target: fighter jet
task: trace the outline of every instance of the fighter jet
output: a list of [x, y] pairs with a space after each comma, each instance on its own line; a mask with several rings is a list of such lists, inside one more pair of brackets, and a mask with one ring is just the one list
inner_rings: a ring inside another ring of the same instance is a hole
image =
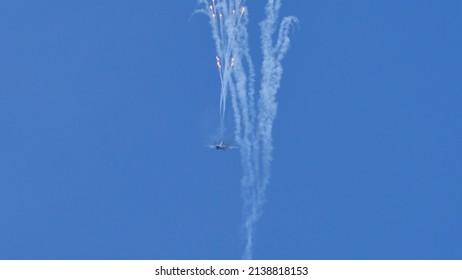
[[235, 146], [234, 146], [226, 144], [222, 141], [218, 144], [214, 144], [206, 146], [212, 149], [219, 150], [221, 150], [236, 149], [239, 147]]

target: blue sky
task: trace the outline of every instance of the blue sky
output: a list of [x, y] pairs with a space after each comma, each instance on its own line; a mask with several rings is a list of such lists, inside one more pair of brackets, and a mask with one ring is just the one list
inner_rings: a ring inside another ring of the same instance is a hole
[[[242, 207], [240, 188], [241, 169], [239, 153], [208, 150], [203, 146], [217, 140], [213, 136], [219, 120], [219, 79], [215, 63], [215, 52], [207, 17], [198, 15], [191, 17], [196, 1], [130, 1], [126, 0], [96, 1], [45, 1], [7, 0], [0, 3], [0, 223], [0, 259], [240, 259], [243, 250]], [[462, 22], [460, 1], [293, 1], [285, 0], [281, 15], [296, 15], [300, 21], [292, 33], [292, 46], [283, 62], [284, 72], [278, 98], [278, 114], [273, 131], [274, 147], [272, 177], [263, 214], [257, 229], [253, 257], [260, 259], [462, 259], [462, 130]], [[263, 18], [264, 1], [248, 1], [250, 42], [255, 63], [260, 63], [258, 22]], [[231, 113], [228, 109], [228, 126], [232, 128]], [[230, 128], [225, 140], [233, 141]]]

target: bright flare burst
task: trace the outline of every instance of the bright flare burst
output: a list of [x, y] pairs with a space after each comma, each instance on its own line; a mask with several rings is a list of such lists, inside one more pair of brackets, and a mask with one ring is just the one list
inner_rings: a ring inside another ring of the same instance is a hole
[[298, 20], [291, 16], [283, 18], [280, 23], [276, 42], [273, 42], [273, 36], [278, 26], [278, 13], [281, 6], [281, 0], [268, 0], [265, 8], [266, 18], [260, 23], [261, 31], [261, 43], [263, 58], [261, 70], [261, 85], [255, 102], [255, 72], [249, 48], [247, 27], [248, 15], [244, 0], [209, 0], [197, 0], [203, 7], [196, 11], [209, 16], [217, 53], [216, 60], [221, 83], [220, 100], [220, 137], [223, 137], [227, 97], [230, 93], [234, 115], [235, 127], [235, 141], [240, 147], [243, 176], [241, 180], [242, 191], [244, 202], [244, 216], [245, 246], [243, 258], [248, 259], [252, 258], [254, 236], [257, 222], [262, 212], [266, 189], [269, 183], [272, 157], [272, 127], [277, 111], [276, 97], [283, 71], [281, 62], [289, 47], [290, 41], [288, 34], [291, 26]]

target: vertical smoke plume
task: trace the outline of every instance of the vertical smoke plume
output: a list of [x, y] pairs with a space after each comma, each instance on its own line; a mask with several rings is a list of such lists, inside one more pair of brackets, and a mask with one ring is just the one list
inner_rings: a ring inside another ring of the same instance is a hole
[[[235, 140], [240, 147], [243, 175], [241, 181], [242, 194], [244, 203], [243, 207], [245, 244], [243, 259], [252, 259], [254, 236], [257, 222], [261, 215], [266, 191], [270, 178], [273, 145], [272, 144], [272, 127], [277, 111], [276, 97], [283, 71], [281, 63], [290, 45], [290, 40], [288, 34], [291, 26], [298, 20], [292, 16], [283, 18], [278, 29], [278, 15], [281, 5], [281, 0], [268, 0], [265, 8], [266, 18], [260, 23], [261, 33], [261, 45], [263, 56], [261, 71], [261, 83], [257, 98], [255, 101], [255, 71], [249, 49], [247, 28], [248, 18], [244, 0], [197, 0], [203, 7], [195, 11], [209, 16], [217, 53], [216, 60], [221, 82], [220, 103], [220, 132], [224, 132], [224, 121], [226, 109], [227, 95], [230, 94], [234, 116], [235, 128]], [[274, 44], [273, 38], [277, 29], [278, 33]]]

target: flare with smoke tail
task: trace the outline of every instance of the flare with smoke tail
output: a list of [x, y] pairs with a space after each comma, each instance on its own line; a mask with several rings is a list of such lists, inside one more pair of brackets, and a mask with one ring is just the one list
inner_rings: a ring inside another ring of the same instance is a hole
[[[278, 14], [281, 7], [281, 0], [268, 0], [265, 7], [266, 18], [260, 23], [263, 60], [261, 68], [261, 83], [257, 93], [255, 89], [255, 79], [256, 73], [250, 54], [247, 29], [248, 15], [244, 0], [198, 0], [200, 7], [197, 12], [204, 13], [209, 17], [217, 54], [216, 59], [221, 84], [220, 95], [220, 136], [223, 136], [228, 93], [231, 98], [235, 124], [234, 137], [240, 148], [243, 175], [241, 181], [242, 194], [244, 202], [243, 210], [244, 220], [243, 224], [245, 237], [244, 259], [252, 259], [253, 245], [257, 221], [261, 215], [267, 187], [269, 183], [273, 148], [272, 141], [272, 126], [276, 117], [277, 109], [276, 97], [283, 71], [281, 62], [289, 48], [290, 42], [289, 36], [290, 27], [298, 20], [291, 16], [278, 20]], [[275, 40], [273, 40], [276, 31], [278, 32]]]

